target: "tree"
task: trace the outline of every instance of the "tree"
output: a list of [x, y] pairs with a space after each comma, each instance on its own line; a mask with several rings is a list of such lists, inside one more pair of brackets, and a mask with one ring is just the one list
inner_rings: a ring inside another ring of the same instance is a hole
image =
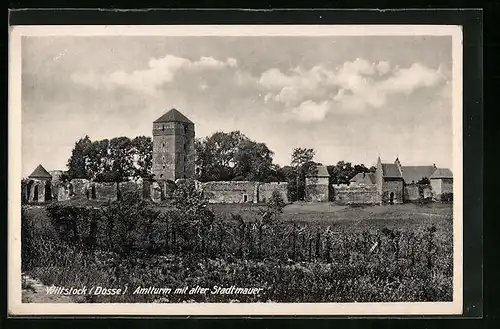
[[296, 192], [297, 200], [302, 199], [300, 191], [301, 180], [305, 180], [305, 176], [303, 172], [301, 176], [302, 169], [304, 164], [312, 161], [315, 155], [315, 150], [311, 148], [295, 148], [291, 156], [291, 165], [295, 168], [296, 174]]
[[430, 180], [426, 177], [424, 177], [415, 183], [418, 185], [428, 185], [430, 184]]
[[68, 168], [68, 175], [72, 178], [89, 178], [88, 167], [89, 160], [90, 160], [88, 156], [92, 143], [88, 135], [76, 142], [74, 148], [73, 148], [71, 157], [68, 160], [67, 166]]
[[152, 159], [153, 145], [151, 137], [142, 136], [138, 136], [132, 140], [131, 147], [132, 145], [132, 151], [134, 162], [134, 172], [133, 176], [137, 178], [141, 177], [145, 179], [150, 179], [153, 177], [152, 170]]
[[245, 177], [246, 180], [259, 181], [268, 181], [273, 175], [273, 170], [274, 168], [272, 163], [273, 159], [273, 152], [263, 143], [259, 143], [245, 139], [241, 144], [234, 158], [235, 161], [234, 174]]
[[230, 133], [218, 132], [214, 133], [212, 136], [202, 139], [198, 139], [195, 144], [196, 152], [196, 158], [195, 163], [197, 168], [198, 178], [201, 181], [209, 181], [230, 180], [236, 176], [234, 174], [235, 158], [239, 145], [247, 138], [238, 131], [235, 131]]
[[281, 168], [279, 168], [277, 176], [279, 177], [280, 181], [286, 181], [287, 183], [287, 195], [288, 199], [292, 201], [296, 201], [298, 200], [297, 191], [297, 175], [296, 168], [295, 168], [291, 166], [284, 166]]
[[259, 143], [251, 140], [239, 131], [234, 131], [229, 133], [217, 132], [206, 138], [195, 140], [196, 158], [196, 175], [198, 180], [203, 181], [212, 181], [245, 180], [270, 181], [275, 175], [275, 168], [272, 162], [273, 158], [273, 152], [263, 143]]
[[201, 238], [201, 251], [204, 252], [206, 243], [208, 240], [208, 234], [215, 218], [214, 214], [208, 207], [208, 200], [202, 190], [197, 189], [194, 181], [189, 180], [179, 182], [172, 194], [172, 205], [182, 214], [176, 224], [185, 241], [190, 241], [187, 243], [191, 244], [197, 240], [197, 236]]
[[84, 178], [96, 181], [105, 182], [117, 182], [126, 181], [132, 178], [142, 177], [147, 179], [152, 177], [151, 171], [152, 167], [152, 141], [150, 137], [141, 136], [137, 137], [132, 140], [127, 137], [118, 137], [110, 140], [106, 139], [92, 142], [88, 136], [77, 141], [68, 162], [68, 177], [72, 179], [75, 178]]
[[330, 184], [349, 184], [350, 180], [358, 173], [373, 173], [376, 171], [376, 167], [372, 166], [373, 167], [368, 168], [363, 164], [355, 164], [353, 167], [350, 162], [340, 161], [335, 165], [326, 166], [330, 176]]

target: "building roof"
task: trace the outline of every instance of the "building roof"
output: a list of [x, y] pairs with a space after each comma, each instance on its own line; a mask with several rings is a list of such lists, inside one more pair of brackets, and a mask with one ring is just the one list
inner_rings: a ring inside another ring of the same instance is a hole
[[449, 178], [453, 178], [453, 174], [451, 170], [447, 168], [439, 168], [434, 171], [434, 173], [428, 178], [432, 179]]
[[330, 177], [326, 166], [322, 165], [316, 165], [316, 167], [314, 171], [312, 169], [307, 175], [307, 177]]
[[375, 184], [375, 174], [373, 173], [358, 173], [352, 178], [351, 178], [350, 182], [354, 183], [363, 184]]
[[425, 177], [430, 179], [430, 177], [436, 169], [434, 166], [401, 166], [403, 178], [406, 184], [411, 184], [412, 182], [416, 183]]
[[382, 165], [383, 177], [394, 178], [402, 178], [401, 174], [397, 165], [398, 164], [390, 163], [382, 163]]
[[156, 120], [155, 119], [154, 123], [165, 122], [178, 122], [189, 123], [193, 124], [194, 123], [176, 109], [171, 109], [171, 110], [167, 112], [160, 117]]
[[53, 178], [41, 164], [36, 167], [36, 168], [33, 172], [29, 177], [30, 178], [49, 179]]

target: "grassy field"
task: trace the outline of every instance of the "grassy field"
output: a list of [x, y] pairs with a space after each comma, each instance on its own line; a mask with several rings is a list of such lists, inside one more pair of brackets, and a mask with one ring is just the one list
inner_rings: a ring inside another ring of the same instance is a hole
[[[319, 204], [295, 203], [284, 207], [281, 220], [288, 228], [295, 223], [306, 227], [307, 239], [311, 238], [312, 244], [297, 234], [297, 250], [294, 237], [280, 238], [287, 231], [277, 228], [280, 237], [269, 240], [264, 239], [266, 248], [277, 248], [277, 256], [271, 252], [265, 258], [253, 257], [247, 253], [237, 256], [239, 229], [231, 222], [231, 214], [239, 214], [246, 223], [256, 222], [260, 205], [248, 204], [209, 205], [227, 230], [225, 255], [205, 256], [182, 252], [154, 254], [142, 251], [131, 256], [118, 254], [109, 250], [96, 250], [92, 252], [59, 241], [44, 207], [28, 207], [26, 220], [31, 223], [33, 260], [25, 270], [26, 274], [46, 285], [72, 286], [141, 287], [223, 286], [258, 287], [265, 289], [261, 295], [244, 296], [207, 295], [162, 297], [151, 295], [88, 296], [85, 302], [227, 302], [233, 300], [244, 302], [337, 302], [450, 301], [452, 294], [452, 275], [453, 227], [452, 205], [436, 203], [421, 205], [411, 204], [380, 206], [349, 207], [323, 203]], [[327, 227], [336, 235], [331, 241], [324, 232]], [[321, 231], [321, 246], [315, 246], [316, 234]], [[320, 247], [320, 258], [315, 251], [316, 247]], [[429, 240], [429, 228], [434, 232]], [[391, 236], [396, 231], [403, 235]], [[96, 202], [85, 205], [99, 206]], [[324, 257], [326, 251], [332, 258]]]
[[[350, 230], [361, 230], [372, 228], [381, 228], [385, 227], [394, 228], [406, 228], [419, 227], [425, 225], [438, 225], [451, 228], [453, 216], [453, 205], [445, 203], [411, 204], [363, 206], [358, 207], [342, 206], [331, 203], [294, 203], [286, 206], [283, 210], [282, 219], [286, 221], [294, 221], [299, 223], [320, 225], [322, 227], [326, 226], [339, 227], [347, 226]], [[232, 214], [240, 214], [244, 220], [255, 220], [259, 215], [258, 211], [261, 205], [251, 204], [211, 204], [210, 207], [218, 217], [227, 218]], [[48, 220], [44, 207], [40, 206], [32, 206], [29, 211], [37, 218], [41, 220]], [[103, 206], [105, 202], [99, 202], [83, 200], [68, 202], [68, 205], [98, 207]], [[158, 206], [159, 209], [166, 210], [166, 207]]]
[[[380, 229], [386, 227], [392, 229], [404, 228], [411, 229], [434, 225], [439, 229], [452, 230], [453, 208], [452, 204], [431, 203], [422, 205], [416, 204], [409, 204], [353, 207], [336, 205], [331, 203], [296, 203], [288, 205], [284, 208], [282, 218], [286, 221], [293, 221], [303, 224], [317, 225], [321, 227], [331, 226], [332, 230], [348, 230], [352, 232], [374, 229]], [[250, 204], [218, 204], [210, 206], [216, 214], [223, 217], [229, 217], [231, 213], [239, 214], [247, 221], [258, 217], [258, 205]]]

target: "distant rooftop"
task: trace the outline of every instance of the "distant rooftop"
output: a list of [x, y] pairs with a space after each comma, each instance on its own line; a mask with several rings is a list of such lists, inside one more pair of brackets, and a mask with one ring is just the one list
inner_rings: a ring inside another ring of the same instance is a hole
[[451, 170], [447, 168], [439, 168], [434, 171], [434, 173], [428, 178], [432, 179], [447, 178], [453, 178], [453, 174]]
[[394, 178], [402, 178], [401, 174], [397, 165], [392, 163], [382, 163], [382, 167], [383, 177]]
[[350, 179], [350, 182], [354, 183], [363, 184], [375, 184], [376, 180], [375, 175], [374, 173], [366, 173], [362, 172], [364, 173], [357, 173], [354, 177]]
[[315, 171], [312, 167], [309, 173], [307, 173], [307, 177], [330, 177], [326, 166], [322, 165], [316, 165]]
[[172, 109], [166, 113], [156, 120], [155, 119], [154, 123], [165, 122], [180, 122], [194, 124], [194, 123], [176, 109]]
[[406, 184], [411, 184], [412, 182], [416, 183], [422, 179], [425, 178], [430, 178], [433, 173], [436, 169], [435, 167], [431, 165], [432, 166], [402, 166], [402, 172], [404, 180]]
[[52, 177], [42, 165], [40, 163], [33, 172], [29, 177], [29, 178], [46, 179], [51, 179]]

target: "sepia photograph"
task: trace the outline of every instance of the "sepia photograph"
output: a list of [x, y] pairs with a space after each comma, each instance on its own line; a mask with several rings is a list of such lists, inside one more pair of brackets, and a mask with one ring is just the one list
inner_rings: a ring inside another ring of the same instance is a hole
[[15, 314], [203, 314], [207, 315], [332, 314], [340, 315], [415, 314], [458, 314], [462, 313], [462, 32], [459, 26], [334, 26], [24, 26], [12, 27], [10, 44], [9, 167], [9, 310]]

